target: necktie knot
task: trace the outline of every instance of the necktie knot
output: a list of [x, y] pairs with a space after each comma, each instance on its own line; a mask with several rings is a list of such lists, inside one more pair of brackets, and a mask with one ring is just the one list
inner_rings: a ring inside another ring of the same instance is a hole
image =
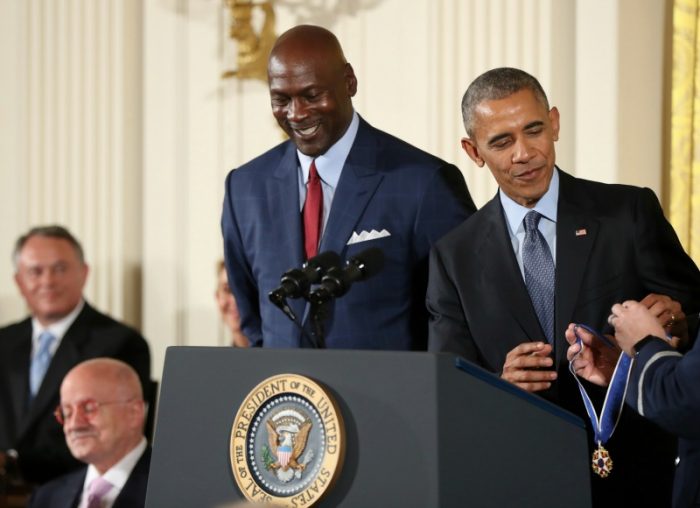
[[87, 508], [99, 508], [101, 505], [101, 500], [114, 486], [107, 480], [100, 476], [92, 480], [88, 488], [88, 499]]
[[315, 163], [315, 161], [312, 161], [312, 163], [310, 166], [309, 175], [308, 179], [310, 184], [313, 181], [318, 181], [320, 178], [318, 174], [317, 169]]
[[38, 349], [38, 354], [41, 355], [41, 354], [49, 351], [51, 346], [56, 338], [51, 332], [47, 331], [43, 331], [39, 336], [38, 340], [39, 344]]
[[532, 232], [537, 230], [539, 222], [542, 217], [537, 211], [533, 210], [528, 212], [525, 217], [523, 221], [524, 226], [526, 233]]

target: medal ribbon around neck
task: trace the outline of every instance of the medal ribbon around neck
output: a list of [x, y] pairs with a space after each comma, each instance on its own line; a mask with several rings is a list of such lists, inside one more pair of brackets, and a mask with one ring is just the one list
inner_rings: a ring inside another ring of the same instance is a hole
[[593, 456], [593, 470], [603, 478], [607, 477], [612, 469], [612, 462], [607, 451], [603, 447], [613, 434], [621, 414], [628, 385], [630, 369], [632, 365], [632, 358], [623, 352], [620, 353], [612, 378], [607, 390], [601, 413], [599, 418], [591, 400], [573, 367], [573, 362], [583, 349], [584, 345], [582, 340], [578, 334], [577, 328], [581, 328], [591, 333], [609, 347], [615, 347], [609, 340], [599, 333], [586, 325], [576, 324], [575, 331], [577, 342], [582, 349], [572, 359], [569, 363], [569, 369], [576, 380], [587, 412], [593, 426], [595, 442], [599, 445]]

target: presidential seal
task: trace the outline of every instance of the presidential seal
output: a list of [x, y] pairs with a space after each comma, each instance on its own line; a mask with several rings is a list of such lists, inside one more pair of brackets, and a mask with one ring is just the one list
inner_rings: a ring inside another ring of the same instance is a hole
[[283, 374], [266, 379], [251, 391], [240, 406], [233, 422], [230, 441], [230, 458], [233, 474], [240, 490], [248, 500], [290, 507], [311, 506], [317, 502], [333, 483], [340, 471], [344, 455], [345, 441], [343, 422], [339, 411], [333, 399], [319, 384], [306, 377], [293, 374]]

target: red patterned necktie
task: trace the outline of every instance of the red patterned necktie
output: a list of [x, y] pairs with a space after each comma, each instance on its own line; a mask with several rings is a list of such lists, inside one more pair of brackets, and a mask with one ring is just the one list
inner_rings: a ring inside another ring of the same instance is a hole
[[312, 161], [309, 172], [306, 199], [303, 210], [304, 232], [304, 242], [306, 258], [309, 259], [317, 255], [321, 230], [323, 206], [323, 197], [320, 179], [316, 168], [315, 161]]

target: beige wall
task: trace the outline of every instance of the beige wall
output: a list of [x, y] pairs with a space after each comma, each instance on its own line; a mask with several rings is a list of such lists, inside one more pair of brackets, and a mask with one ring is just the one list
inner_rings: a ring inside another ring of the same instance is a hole
[[[219, 217], [226, 172], [282, 140], [270, 114], [266, 86], [261, 82], [221, 80], [219, 75], [233, 66], [234, 43], [226, 39], [227, 18], [219, 0], [1, 0], [0, 5], [0, 64], [9, 78], [0, 80], [0, 193], [0, 259], [0, 323], [20, 318], [25, 310], [13, 284], [9, 254], [14, 238], [32, 224], [59, 221], [71, 227], [83, 240], [93, 269], [87, 295], [97, 306], [142, 327], [154, 353], [154, 373], [160, 373], [167, 345], [214, 345], [228, 342], [217, 318], [213, 300], [215, 260], [221, 256]], [[660, 192], [662, 81], [665, 3], [659, 0], [355, 0], [277, 0], [277, 32], [301, 22], [321, 24], [336, 32], [360, 79], [355, 107], [369, 122], [461, 166], [477, 204], [486, 202], [496, 190], [488, 171], [474, 167], [460, 151], [459, 101], [468, 82], [487, 68], [503, 65], [520, 66], [537, 75], [562, 113], [562, 139], [558, 146], [558, 163], [569, 172], [598, 180], [646, 185]]]

